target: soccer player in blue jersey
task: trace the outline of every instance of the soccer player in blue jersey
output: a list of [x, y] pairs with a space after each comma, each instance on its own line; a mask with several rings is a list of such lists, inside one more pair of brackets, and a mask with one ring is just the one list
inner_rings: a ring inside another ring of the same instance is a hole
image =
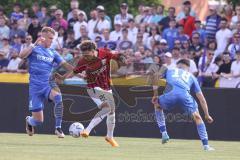
[[[177, 106], [181, 107], [185, 111], [189, 113], [193, 118], [197, 126], [197, 130], [200, 138], [202, 142], [204, 150], [215, 150], [208, 145], [208, 136], [204, 122], [198, 110], [198, 105], [193, 97], [191, 96], [190, 91], [194, 93], [198, 99], [204, 112], [206, 121], [211, 124], [213, 121], [212, 117], [209, 115], [207, 103], [205, 99], [198, 83], [195, 77], [188, 71], [190, 65], [189, 60], [183, 59], [178, 61], [177, 68], [173, 69], [168, 69], [163, 65], [158, 72], [152, 73], [158, 76], [158, 78], [165, 78], [167, 83], [166, 88], [163, 95], [157, 97], [157, 87], [154, 87], [154, 96], [152, 101], [155, 106], [155, 114], [158, 125], [162, 134], [162, 144], [167, 143], [169, 137], [167, 133], [165, 119], [164, 115], [163, 110], [170, 110]], [[151, 69], [149, 72], [151, 73]]]
[[32, 136], [34, 133], [34, 127], [42, 124], [44, 120], [43, 110], [44, 108], [44, 100], [52, 100], [55, 104], [54, 108], [55, 122], [55, 134], [60, 138], [64, 138], [64, 134], [61, 128], [62, 119], [63, 113], [63, 107], [62, 98], [60, 90], [50, 84], [50, 79], [52, 72], [53, 66], [56, 64], [63, 67], [68, 70], [73, 70], [73, 67], [64, 61], [60, 55], [54, 50], [50, 48], [55, 32], [52, 28], [48, 27], [44, 27], [41, 32], [41, 37], [38, 38], [34, 44], [25, 49], [21, 51], [20, 56], [22, 58], [27, 58], [29, 62], [29, 72], [30, 76], [29, 83], [29, 109], [32, 113], [32, 116], [26, 116], [26, 131], [29, 136]]

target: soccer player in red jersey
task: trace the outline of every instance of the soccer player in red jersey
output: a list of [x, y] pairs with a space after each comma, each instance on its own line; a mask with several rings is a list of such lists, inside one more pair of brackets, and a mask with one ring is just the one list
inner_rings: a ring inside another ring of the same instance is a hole
[[97, 49], [95, 42], [89, 41], [83, 41], [80, 45], [80, 49], [83, 56], [79, 60], [77, 65], [71, 74], [68, 74], [64, 77], [70, 77], [75, 74], [85, 72], [85, 78], [87, 82], [87, 91], [89, 95], [101, 110], [97, 113], [91, 121], [88, 126], [80, 135], [84, 137], [88, 137], [92, 129], [102, 121], [106, 116], [107, 118], [106, 122], [107, 126], [107, 135], [104, 139], [108, 142], [114, 147], [119, 147], [118, 143], [114, 140], [113, 135], [114, 130], [115, 126], [115, 104], [112, 92], [110, 85], [110, 60], [112, 59], [116, 60], [120, 64], [125, 64], [126, 60], [122, 54], [113, 54], [108, 48]]

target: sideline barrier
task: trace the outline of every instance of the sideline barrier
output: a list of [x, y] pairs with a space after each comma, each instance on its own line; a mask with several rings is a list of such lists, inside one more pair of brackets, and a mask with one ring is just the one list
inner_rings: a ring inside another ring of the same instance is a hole
[[[151, 101], [152, 92], [150, 87], [142, 86], [117, 86], [113, 89], [117, 107], [116, 116], [116, 129], [115, 134], [116, 136], [139, 137], [160, 137], [159, 130], [155, 121], [153, 112], [154, 110]], [[240, 129], [239, 120], [240, 112], [239, 101], [240, 89], [202, 89], [205, 95], [209, 105], [209, 110], [215, 121], [210, 125], [207, 124], [207, 128], [210, 140], [240, 140]], [[14, 84], [0, 83], [0, 105], [1, 109], [0, 116], [0, 132], [10, 132], [25, 133], [25, 116], [29, 114], [28, 109], [28, 84]], [[75, 121], [81, 121], [85, 126], [96, 112], [97, 111], [95, 106], [91, 99], [87, 95], [85, 87], [73, 86], [60, 86], [63, 93], [63, 99], [65, 107], [64, 112], [64, 118], [63, 129], [67, 134], [69, 125]], [[171, 138], [198, 139], [196, 128], [190, 117], [178, 110], [174, 110], [173, 113], [166, 113], [167, 128], [171, 137]], [[44, 111], [45, 115], [45, 122], [41, 127], [37, 128], [37, 133], [43, 133], [54, 134], [54, 127], [53, 104], [49, 103], [45, 107]], [[104, 121], [92, 131], [92, 135], [106, 135], [106, 126]]]

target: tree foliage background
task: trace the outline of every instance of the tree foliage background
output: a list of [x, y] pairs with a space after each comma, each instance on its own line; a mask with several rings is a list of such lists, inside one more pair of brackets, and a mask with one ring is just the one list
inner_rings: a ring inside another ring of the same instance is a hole
[[[125, 2], [129, 5], [129, 9], [131, 13], [135, 15], [137, 13], [138, 5], [141, 4], [152, 5], [156, 5], [161, 4], [161, 0], [78, 0], [80, 5], [80, 9], [84, 10], [88, 14], [90, 10], [96, 8], [97, 5], [102, 5], [104, 6], [106, 11], [109, 16], [114, 15], [117, 13], [119, 13], [119, 5], [124, 2]], [[6, 13], [8, 16], [13, 9], [13, 4], [16, 2], [20, 3], [22, 6], [22, 8], [28, 8], [30, 9], [33, 3], [36, 2], [40, 5], [43, 5], [48, 7], [52, 5], [57, 5], [57, 7], [63, 10], [65, 14], [69, 11], [70, 5], [70, 0], [40, 0], [36, 1], [30, 0], [0, 0], [0, 5], [4, 7]]]

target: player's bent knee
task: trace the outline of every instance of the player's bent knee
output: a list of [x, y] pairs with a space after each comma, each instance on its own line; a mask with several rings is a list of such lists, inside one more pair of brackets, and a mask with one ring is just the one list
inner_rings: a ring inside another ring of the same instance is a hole
[[62, 95], [60, 94], [58, 94], [54, 96], [54, 103], [57, 104], [62, 103]]
[[199, 123], [197, 122], [202, 122], [202, 120], [201, 115], [197, 112], [196, 112], [192, 114], [193, 118], [195, 121], [195, 122]]
[[157, 111], [161, 111], [163, 109], [159, 106], [161, 105], [154, 105], [155, 110]]

